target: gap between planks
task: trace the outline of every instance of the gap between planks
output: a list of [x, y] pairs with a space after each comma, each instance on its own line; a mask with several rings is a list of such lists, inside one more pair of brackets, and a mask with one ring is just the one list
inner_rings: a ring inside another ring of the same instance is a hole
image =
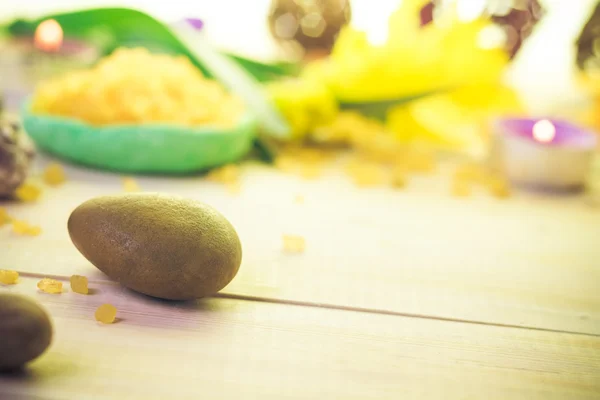
[[[465, 319], [438, 316], [377, 309], [347, 306], [333, 304], [281, 299], [220, 292], [208, 298], [218, 298], [286, 305], [302, 307], [319, 308], [333, 310], [371, 314], [394, 316], [409, 318], [423, 319], [468, 324], [507, 328], [556, 333], [577, 335], [587, 337], [600, 337], [600, 334], [584, 333], [575, 331], [545, 328], [522, 325], [498, 323]], [[49, 278], [68, 282], [71, 276], [33, 273], [17, 271], [20, 276], [31, 278]], [[120, 285], [118, 283], [110, 280], [96, 279], [89, 279], [89, 283], [116, 286]]]

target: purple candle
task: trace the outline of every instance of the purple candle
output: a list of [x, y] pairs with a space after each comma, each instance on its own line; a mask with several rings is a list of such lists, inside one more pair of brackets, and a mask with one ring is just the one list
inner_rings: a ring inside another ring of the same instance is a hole
[[493, 137], [490, 161], [491, 165], [495, 172], [503, 174], [514, 183], [536, 188], [566, 190], [579, 190], [583, 188], [589, 171], [591, 162], [597, 145], [597, 135], [593, 132], [577, 126], [566, 121], [549, 119], [511, 118], [497, 120], [493, 124]]

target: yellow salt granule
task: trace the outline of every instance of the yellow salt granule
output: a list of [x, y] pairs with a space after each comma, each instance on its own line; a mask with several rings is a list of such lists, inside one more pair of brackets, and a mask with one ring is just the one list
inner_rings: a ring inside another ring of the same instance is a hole
[[15, 194], [16, 198], [22, 201], [29, 202], [36, 201], [40, 197], [41, 193], [41, 189], [37, 186], [33, 184], [26, 182], [20, 186], [15, 190]]
[[2, 207], [0, 207], [0, 226], [2, 226], [10, 222], [11, 220], [11, 219], [6, 210]]
[[419, 173], [429, 173], [434, 171], [436, 167], [434, 155], [426, 152], [414, 152], [407, 156], [404, 161], [407, 168], [411, 171]]
[[284, 172], [288, 173], [292, 173], [306, 179], [314, 179], [321, 176], [326, 162], [331, 158], [331, 154], [321, 149], [313, 148], [289, 147], [281, 151], [283, 152], [277, 156], [275, 163], [275, 167]]
[[231, 182], [233, 183], [228, 183], [225, 185], [229, 194], [234, 195], [238, 195], [241, 191], [241, 184], [238, 182]]
[[56, 163], [50, 163], [46, 168], [43, 174], [43, 178], [45, 183], [51, 186], [56, 186], [60, 185], [66, 181], [66, 176], [63, 168], [60, 164]]
[[302, 236], [292, 235], [283, 235], [283, 245], [284, 251], [292, 253], [300, 253], [304, 251], [305, 247], [305, 240]]
[[405, 187], [407, 183], [406, 173], [404, 168], [400, 166], [397, 166], [392, 170], [391, 175], [391, 186], [397, 189], [400, 189]]
[[18, 272], [17, 271], [7, 270], [0, 270], [0, 283], [7, 285], [9, 285], [16, 284], [18, 280], [19, 276]]
[[300, 174], [304, 179], [315, 179], [319, 177], [322, 173], [321, 169], [318, 165], [306, 164], [301, 165]]
[[136, 192], [140, 191], [140, 188], [138, 184], [133, 178], [129, 177], [124, 177], [122, 183], [123, 181], [123, 188], [125, 192]]
[[274, 164], [276, 168], [283, 172], [289, 173], [293, 172], [297, 170], [301, 167], [300, 163], [292, 157], [288, 155], [279, 155], [275, 160]]
[[43, 292], [51, 294], [58, 294], [62, 293], [62, 286], [63, 286], [62, 282], [52, 279], [48, 278], [44, 278], [38, 282], [37, 287]]
[[27, 235], [32, 236], [39, 236], [41, 233], [41, 227], [37, 226], [34, 226], [30, 225], [27, 231]]
[[77, 293], [87, 295], [88, 293], [88, 279], [84, 276], [77, 275], [73, 275], [70, 279], [70, 283], [71, 289], [74, 293]]
[[24, 221], [14, 220], [12, 222], [13, 231], [15, 234], [27, 236], [37, 236], [41, 234], [41, 228], [38, 226], [31, 225]]
[[462, 179], [456, 179], [456, 177], [453, 181], [452, 186], [452, 195], [456, 197], [467, 197], [471, 195], [471, 189], [469, 184], [466, 180]]
[[303, 204], [305, 200], [304, 197], [305, 196], [300, 195], [296, 195], [295, 200], [294, 198], [295, 203], [299, 204]]
[[488, 187], [491, 193], [494, 197], [501, 198], [506, 198], [510, 197], [511, 193], [509, 183], [505, 179], [498, 177], [490, 177], [488, 183]]
[[465, 164], [460, 166], [455, 170], [454, 177], [455, 179], [459, 179], [473, 183], [482, 183], [485, 179], [485, 171], [480, 167], [474, 164]]
[[359, 163], [349, 168], [348, 172], [356, 185], [362, 187], [375, 186], [380, 184], [384, 182], [385, 176], [384, 167], [381, 165], [373, 163]]
[[103, 304], [96, 309], [95, 315], [95, 319], [99, 322], [106, 324], [111, 324], [115, 321], [116, 317], [117, 311], [116, 307], [110, 304]]
[[213, 181], [222, 183], [229, 184], [238, 183], [240, 175], [240, 167], [234, 164], [229, 164], [222, 167], [211, 170], [207, 175], [207, 179]]
[[238, 195], [241, 191], [240, 174], [240, 169], [238, 165], [234, 164], [229, 164], [222, 167], [216, 168], [210, 171], [207, 175], [207, 179], [211, 181], [220, 183], [224, 184], [229, 194], [234, 195]]

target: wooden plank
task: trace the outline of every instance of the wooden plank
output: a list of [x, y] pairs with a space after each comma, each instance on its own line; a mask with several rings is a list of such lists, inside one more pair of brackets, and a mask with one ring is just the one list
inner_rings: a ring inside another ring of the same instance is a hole
[[[55, 321], [55, 340], [49, 352], [31, 364], [25, 374], [0, 377], [0, 395], [1, 399], [24, 398], [58, 399], [73, 398], [99, 399], [224, 398], [301, 399], [312, 398], [355, 399], [441, 398], [448, 399], [596, 399], [600, 394], [600, 337], [557, 333], [344, 311], [218, 298], [192, 303], [161, 302], [127, 291], [116, 285], [92, 283], [94, 295], [84, 296], [65, 291], [61, 296], [38, 293], [35, 286], [38, 278], [28, 277], [15, 286], [0, 289], [32, 296], [46, 306]], [[93, 318], [95, 307], [106, 302], [117, 305], [120, 321], [113, 325], [99, 325]]]
[[[233, 196], [223, 187], [198, 177], [176, 178], [138, 178], [143, 190], [171, 192], [202, 200], [217, 207], [232, 221], [238, 230], [244, 247], [244, 260], [238, 277], [223, 291], [230, 294], [365, 308], [406, 314], [600, 334], [600, 270], [596, 261], [600, 259], [600, 211], [588, 206], [582, 197], [539, 196], [521, 193], [508, 200], [497, 200], [484, 193], [475, 193], [472, 198], [456, 199], [449, 195], [449, 180], [443, 171], [434, 176], [413, 179], [405, 191], [396, 191], [380, 188], [358, 190], [337, 170], [328, 171], [327, 176], [315, 181], [305, 181], [254, 166], [244, 175], [241, 195]], [[5, 267], [35, 273], [67, 275], [78, 273], [104, 279], [72, 246], [65, 228], [70, 210], [86, 199], [97, 195], [122, 192], [120, 176], [69, 167], [69, 183], [59, 188], [46, 190], [38, 205], [7, 205], [10, 214], [41, 225], [45, 232], [38, 238], [15, 237], [8, 228], [0, 229], [0, 261]], [[282, 234], [302, 234], [307, 240], [306, 253], [297, 255], [282, 253]], [[298, 194], [305, 196], [304, 205], [293, 201]]]

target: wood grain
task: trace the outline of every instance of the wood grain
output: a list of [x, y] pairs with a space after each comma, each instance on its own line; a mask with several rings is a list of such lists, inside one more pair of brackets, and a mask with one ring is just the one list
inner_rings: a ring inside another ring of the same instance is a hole
[[[405, 190], [398, 191], [382, 188], [356, 189], [338, 169], [328, 170], [322, 179], [306, 181], [254, 166], [244, 173], [241, 193], [233, 197], [224, 187], [200, 178], [137, 177], [142, 190], [170, 192], [202, 200], [217, 207], [232, 221], [238, 230], [244, 247], [244, 257], [239, 276], [222, 292], [237, 295], [354, 307], [397, 313], [594, 334], [600, 334], [600, 245], [600, 211], [589, 206], [581, 196], [548, 196], [518, 192], [509, 200], [498, 200], [481, 191], [466, 199], [452, 198], [449, 193], [449, 169], [444, 168], [435, 175], [413, 178]], [[66, 221], [71, 210], [81, 202], [93, 196], [122, 191], [121, 178], [117, 175], [69, 167], [69, 181], [64, 187], [47, 189], [38, 204], [6, 206], [11, 214], [41, 225], [45, 232], [38, 238], [15, 237], [8, 229], [0, 229], [0, 262], [7, 267], [27, 272], [64, 275], [78, 273], [106, 281], [71, 245], [66, 228]], [[303, 235], [307, 241], [304, 254], [287, 254], [282, 251], [282, 234]], [[305, 198], [303, 205], [294, 201], [298, 194]]]
[[[404, 398], [427, 399], [597, 399], [600, 394], [600, 338], [571, 334], [564, 334], [362, 313], [225, 299], [212, 299], [190, 303], [162, 302], [138, 295], [111, 284], [92, 284], [93, 294], [86, 296], [70, 293], [67, 282], [64, 294], [50, 295], [37, 292], [35, 278], [22, 278], [18, 285], [0, 289], [34, 297], [48, 309], [55, 322], [55, 340], [49, 352], [29, 366], [25, 373], [12, 376], [0, 376], [0, 395], [1, 399], [162, 399], [166, 398], [255, 399], [393, 399]], [[99, 325], [93, 318], [95, 308], [106, 301], [117, 306], [119, 321], [113, 325]]]

